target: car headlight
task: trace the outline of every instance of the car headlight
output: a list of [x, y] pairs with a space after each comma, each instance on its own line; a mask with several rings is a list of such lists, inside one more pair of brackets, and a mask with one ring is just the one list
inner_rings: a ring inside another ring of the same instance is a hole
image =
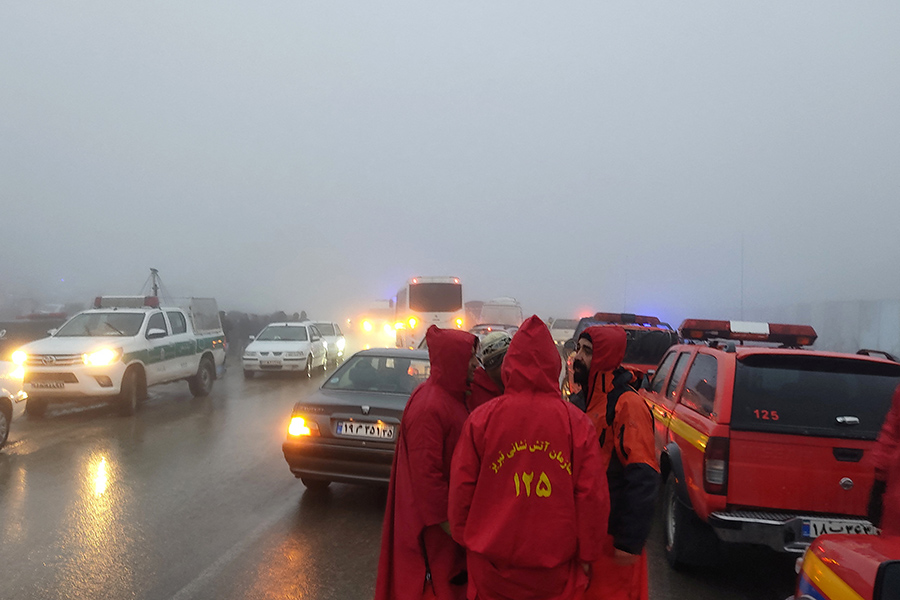
[[254, 351], [248, 351], [243, 353], [243, 358], [248, 358], [248, 359], [252, 358], [256, 358], [258, 355], [258, 353]]
[[344, 350], [345, 346], [345, 339], [343, 338], [339, 338], [336, 343], [337, 348], [342, 351]]
[[94, 352], [85, 354], [82, 356], [84, 364], [90, 366], [107, 366], [117, 361], [121, 356], [121, 349], [104, 348]]
[[19, 366], [23, 366], [27, 359], [27, 354], [23, 351], [17, 350], [12, 353], [12, 362]]
[[304, 357], [304, 353], [302, 352], [285, 352], [284, 355], [285, 358], [302, 358]]
[[291, 418], [288, 430], [288, 434], [293, 437], [312, 436], [318, 436], [319, 432], [318, 425], [313, 421], [307, 421], [304, 417], [295, 416]]

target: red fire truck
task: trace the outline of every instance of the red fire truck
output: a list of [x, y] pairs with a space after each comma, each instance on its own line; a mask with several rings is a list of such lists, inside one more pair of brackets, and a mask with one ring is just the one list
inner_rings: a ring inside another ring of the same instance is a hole
[[900, 364], [881, 357], [811, 350], [818, 334], [809, 326], [690, 319], [683, 322], [679, 330], [686, 343], [670, 347], [653, 376], [641, 389], [654, 417], [656, 443], [665, 489], [664, 530], [667, 561], [673, 566], [708, 564], [716, 560], [721, 542], [761, 544], [782, 552], [803, 552], [814, 538], [823, 533], [873, 534], [876, 530], [865, 518], [868, 495], [875, 475], [870, 453], [900, 379]]

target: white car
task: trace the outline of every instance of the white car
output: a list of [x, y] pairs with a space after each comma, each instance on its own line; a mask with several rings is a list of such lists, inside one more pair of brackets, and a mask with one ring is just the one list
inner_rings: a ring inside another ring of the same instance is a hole
[[333, 322], [315, 322], [314, 324], [326, 342], [327, 350], [327, 363], [336, 365], [343, 361], [346, 342], [344, 337], [338, 324]]
[[308, 321], [301, 322], [280, 322], [268, 324], [257, 336], [251, 336], [252, 341], [244, 351], [242, 358], [243, 373], [246, 378], [252, 378], [256, 372], [293, 372], [302, 373], [309, 377], [314, 368], [326, 368], [327, 353], [326, 342], [314, 324]]
[[558, 347], [562, 347], [567, 341], [573, 338], [578, 323], [578, 319], [566, 319], [561, 318], [553, 320], [553, 321], [550, 327], [550, 333], [555, 343]]

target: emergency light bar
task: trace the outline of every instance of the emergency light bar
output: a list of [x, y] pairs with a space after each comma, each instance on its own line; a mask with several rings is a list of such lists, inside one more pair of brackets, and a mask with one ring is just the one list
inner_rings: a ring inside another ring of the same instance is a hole
[[806, 325], [777, 324], [735, 321], [692, 319], [686, 319], [679, 328], [679, 334], [686, 340], [693, 340], [702, 341], [714, 339], [719, 339], [778, 343], [789, 346], [811, 346], [817, 338], [817, 334], [813, 327]]
[[159, 308], [159, 298], [155, 296], [99, 296], [95, 298], [93, 309], [110, 308]]
[[660, 321], [657, 317], [649, 316], [637, 315], [630, 313], [612, 313], [598, 312], [593, 316], [593, 320], [607, 323], [620, 324], [634, 324], [650, 326], [660, 326]]

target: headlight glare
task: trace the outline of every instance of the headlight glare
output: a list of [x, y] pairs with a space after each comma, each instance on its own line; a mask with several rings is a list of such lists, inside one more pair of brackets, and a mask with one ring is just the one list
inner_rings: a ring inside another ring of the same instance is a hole
[[85, 365], [92, 366], [107, 366], [117, 361], [121, 356], [121, 351], [118, 349], [104, 348], [91, 353], [84, 354], [82, 358]]
[[12, 362], [17, 365], [21, 366], [25, 363], [27, 359], [27, 355], [24, 351], [16, 350], [12, 355]]

